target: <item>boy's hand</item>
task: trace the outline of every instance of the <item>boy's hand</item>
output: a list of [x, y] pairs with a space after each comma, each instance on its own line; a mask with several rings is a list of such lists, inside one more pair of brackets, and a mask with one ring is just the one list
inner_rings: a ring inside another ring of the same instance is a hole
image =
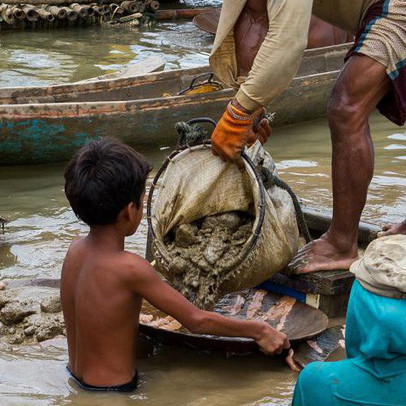
[[290, 344], [286, 334], [282, 333], [268, 325], [267, 323], [262, 323], [262, 334], [257, 338], [255, 340], [259, 347], [262, 352], [268, 355], [272, 355], [281, 354], [284, 349], [290, 349]]

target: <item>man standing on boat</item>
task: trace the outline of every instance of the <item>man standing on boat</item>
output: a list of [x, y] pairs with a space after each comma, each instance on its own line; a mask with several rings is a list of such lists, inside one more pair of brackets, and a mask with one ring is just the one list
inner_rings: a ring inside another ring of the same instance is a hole
[[[272, 111], [272, 101], [281, 94], [291, 81], [299, 67], [302, 53], [306, 46], [309, 23], [312, 13], [330, 23], [356, 35], [355, 43], [346, 58], [346, 62], [337, 80], [327, 108], [327, 114], [332, 142], [333, 220], [329, 230], [321, 237], [300, 250], [289, 266], [293, 272], [300, 274], [322, 270], [347, 269], [357, 258], [357, 244], [358, 224], [366, 200], [368, 187], [373, 175], [374, 153], [369, 126], [369, 117], [376, 107], [389, 119], [399, 125], [404, 125], [406, 116], [406, 1], [400, 0], [224, 0], [222, 11], [210, 61], [215, 72], [222, 81], [239, 89], [234, 99], [230, 102], [212, 135], [213, 153], [225, 160], [234, 160], [238, 158], [244, 146], [253, 142], [252, 116], [268, 104]], [[264, 127], [260, 124], [260, 130], [264, 133]]]

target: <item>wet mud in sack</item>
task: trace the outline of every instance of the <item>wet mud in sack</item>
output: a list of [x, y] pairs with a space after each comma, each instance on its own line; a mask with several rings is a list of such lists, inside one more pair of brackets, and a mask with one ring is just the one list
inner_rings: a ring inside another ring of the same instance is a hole
[[164, 241], [171, 255], [171, 260], [169, 264], [169, 270], [173, 275], [171, 282], [180, 292], [197, 306], [201, 308], [212, 308], [218, 298], [217, 293], [222, 282], [221, 276], [223, 271], [232, 267], [242, 247], [246, 243], [250, 236], [253, 228], [255, 217], [246, 213], [235, 211], [206, 217], [187, 224], [183, 224], [175, 228], [165, 236]]
[[[198, 145], [175, 151], [166, 161], [158, 172], [148, 197], [147, 214], [152, 239], [151, 250], [157, 268], [177, 289], [202, 308], [209, 309], [225, 294], [251, 288], [284, 269], [298, 249], [299, 235], [295, 209], [291, 198], [287, 192], [275, 184], [264, 186], [259, 169], [265, 166], [270, 174], [278, 175], [271, 156], [257, 143], [247, 150], [247, 159], [243, 159], [242, 166], [224, 162], [212, 154], [209, 146]], [[250, 232], [238, 239], [238, 230], [218, 235], [215, 225], [205, 236], [204, 221], [218, 221], [217, 216], [232, 213], [240, 218], [242, 227], [249, 223]], [[222, 251], [223, 244], [229, 247]]]

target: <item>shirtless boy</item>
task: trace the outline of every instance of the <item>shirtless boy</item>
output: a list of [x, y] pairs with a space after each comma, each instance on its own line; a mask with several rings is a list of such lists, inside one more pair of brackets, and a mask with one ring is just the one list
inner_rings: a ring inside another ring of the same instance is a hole
[[103, 138], [87, 145], [78, 152], [66, 168], [65, 177], [65, 191], [75, 215], [91, 227], [88, 235], [72, 243], [64, 261], [61, 280], [61, 297], [67, 332], [69, 359], [68, 369], [79, 385], [88, 390], [131, 391], [137, 387], [137, 373], [135, 361], [135, 346], [138, 330], [140, 310], [143, 298], [159, 309], [175, 318], [193, 333], [245, 337], [253, 338], [263, 352], [270, 355], [277, 354], [290, 347], [287, 337], [263, 322], [230, 319], [215, 313], [200, 310], [194, 306], [183, 296], [163, 281], [148, 262], [139, 256], [124, 250], [125, 237], [134, 234], [142, 218], [146, 179], [150, 168], [145, 158], [116, 139]]

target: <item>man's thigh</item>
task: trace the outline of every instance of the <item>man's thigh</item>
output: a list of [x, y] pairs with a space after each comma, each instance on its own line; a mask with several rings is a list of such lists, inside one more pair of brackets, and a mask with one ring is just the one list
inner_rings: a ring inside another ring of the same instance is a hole
[[369, 114], [374, 110], [381, 99], [387, 94], [390, 89], [391, 83], [387, 75], [385, 66], [371, 58], [363, 55], [353, 55], [346, 63], [340, 73], [332, 93], [331, 103], [336, 108], [347, 108], [353, 110], [354, 114]]
[[[378, 101], [378, 110], [390, 120], [399, 125], [404, 125], [406, 118], [406, 7], [406, 1], [402, 0], [377, 0], [368, 8], [356, 37], [354, 45], [347, 55], [350, 60], [357, 55], [363, 55], [381, 64], [385, 67], [387, 77], [391, 84], [388, 90], [382, 99]], [[376, 80], [376, 76], [364, 78], [368, 86], [368, 80]], [[378, 80], [380, 80], [379, 68], [371, 73], [374, 74], [377, 70]], [[374, 86], [371, 92], [382, 92]], [[380, 81], [379, 85], [383, 85]]]

